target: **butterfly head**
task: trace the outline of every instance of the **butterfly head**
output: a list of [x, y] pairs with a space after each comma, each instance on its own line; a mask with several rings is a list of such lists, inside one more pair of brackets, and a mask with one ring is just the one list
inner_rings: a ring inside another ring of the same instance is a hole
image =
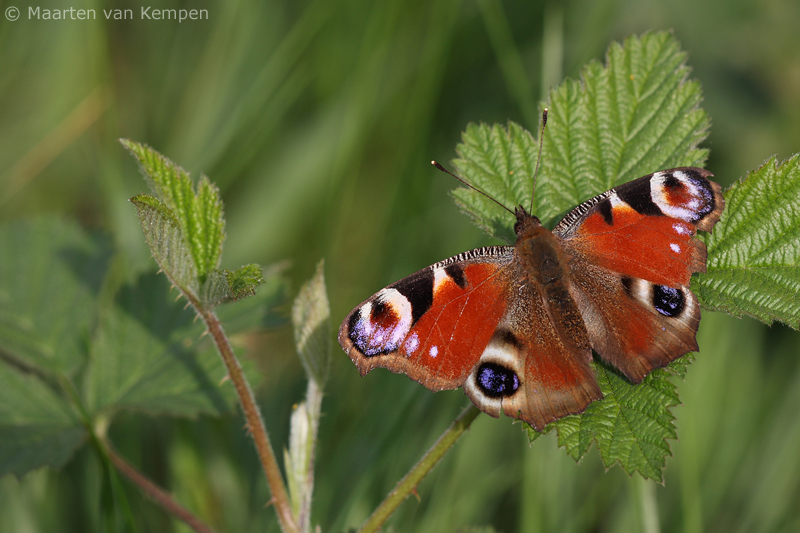
[[532, 232], [536, 232], [540, 228], [542, 228], [542, 224], [538, 218], [530, 214], [522, 205], [518, 205], [515, 210], [515, 215], [517, 220], [514, 226], [514, 231], [518, 238], [524, 237]]

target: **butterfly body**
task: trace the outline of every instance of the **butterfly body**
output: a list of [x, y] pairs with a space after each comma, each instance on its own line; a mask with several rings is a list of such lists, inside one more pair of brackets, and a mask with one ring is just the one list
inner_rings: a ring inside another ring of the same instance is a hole
[[338, 341], [364, 375], [376, 366], [403, 373], [434, 391], [461, 387], [482, 411], [496, 417], [501, 413], [529, 422], [536, 430], [568, 414], [580, 412], [602, 395], [591, 366], [592, 350], [636, 384], [651, 371], [697, 348], [695, 337], [700, 318], [699, 305], [688, 287], [691, 274], [705, 270], [706, 251], [703, 243], [694, 237], [698, 228], [709, 232], [725, 207], [719, 185], [707, 179], [710, 173], [700, 168], [681, 168], [654, 173], [612, 189], [577, 206], [551, 231], [521, 207], [516, 208], [516, 245], [479, 248], [444, 260], [388, 286], [355, 308], [342, 323]]

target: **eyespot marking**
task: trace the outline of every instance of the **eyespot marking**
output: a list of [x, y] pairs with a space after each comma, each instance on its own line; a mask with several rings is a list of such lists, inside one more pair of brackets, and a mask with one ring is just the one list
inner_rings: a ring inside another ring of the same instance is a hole
[[355, 348], [368, 357], [391, 353], [398, 349], [408, 333], [412, 325], [412, 308], [408, 300], [398, 291], [392, 288], [386, 288], [379, 292], [375, 298], [365, 303], [351, 315], [348, 326], [349, 330], [349, 337]]
[[659, 285], [653, 285], [652, 301], [654, 308], [663, 315], [669, 317], [677, 317], [681, 315], [686, 305], [686, 298], [681, 289], [672, 288], [667, 286]]
[[665, 215], [695, 224], [714, 211], [715, 207], [715, 194], [710, 182], [705, 177], [688, 169], [655, 173], [651, 180], [651, 194], [653, 203], [658, 206]]
[[520, 380], [515, 372], [501, 365], [491, 362], [485, 362], [479, 368], [475, 376], [478, 387], [485, 396], [492, 398], [499, 398], [511, 396], [520, 388]]

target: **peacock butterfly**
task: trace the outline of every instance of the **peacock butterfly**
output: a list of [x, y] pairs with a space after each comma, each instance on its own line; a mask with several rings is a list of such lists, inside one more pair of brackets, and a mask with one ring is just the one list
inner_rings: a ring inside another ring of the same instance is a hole
[[520, 205], [515, 210], [516, 245], [482, 247], [445, 259], [390, 285], [360, 304], [344, 320], [338, 332], [339, 343], [363, 375], [378, 366], [406, 375], [434, 391], [464, 387], [465, 393], [480, 410], [496, 418], [502, 412], [542, 430], [547, 423], [582, 410], [603, 396], [590, 364], [593, 350], [635, 384], [641, 382], [648, 373], [698, 348], [695, 338], [701, 315], [696, 296], [688, 289], [692, 272], [705, 272], [706, 248], [695, 236], [698, 229], [710, 232], [722, 213], [724, 202], [720, 186], [707, 178], [713, 174], [701, 168], [685, 167], [655, 172], [609, 190], [576, 206], [550, 231]]

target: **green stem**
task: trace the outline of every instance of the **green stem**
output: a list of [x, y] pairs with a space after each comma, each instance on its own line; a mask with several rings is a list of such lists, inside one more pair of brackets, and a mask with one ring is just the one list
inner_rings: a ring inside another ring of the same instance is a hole
[[309, 533], [311, 529], [311, 505], [314, 483], [314, 466], [322, 399], [322, 389], [313, 378], [309, 378], [306, 399], [306, 405], [309, 427], [308, 439], [306, 443], [306, 451], [305, 478], [303, 482], [303, 493], [298, 502], [298, 519], [299, 529], [304, 533]]
[[643, 532], [648, 533], [660, 533], [660, 528], [656, 496], [656, 492], [655, 482], [638, 477], [638, 481], [640, 496]]
[[275, 506], [281, 528], [284, 533], [298, 533], [299, 529], [294, 518], [284, 482], [269, 439], [264, 422], [254, 397], [253, 393], [218, 319], [212, 310], [202, 310], [200, 314], [214, 340], [234, 385], [259, 457], [272, 495], [272, 502]]
[[[60, 375], [56, 377], [62, 389], [67, 395], [79, 414], [91, 441], [97, 450], [102, 460], [106, 465], [110, 462], [121, 473], [137, 486], [158, 505], [199, 533], [214, 533], [214, 530], [171, 497], [167, 492], [149, 479], [123, 458], [118, 455], [107, 439], [106, 434], [109, 420], [102, 416], [97, 416], [93, 427], [92, 420], [81, 401], [78, 393], [71, 381]], [[110, 483], [115, 484], [114, 473], [110, 466], [107, 466], [111, 476]], [[132, 519], [129, 507], [125, 504], [127, 515]]]
[[118, 454], [106, 440], [98, 439], [101, 449], [116, 468], [120, 472], [136, 485], [148, 496], [164, 509], [185, 523], [195, 531], [199, 533], [214, 533], [214, 530], [185, 508], [178, 503], [165, 491], [145, 476]]
[[471, 424], [480, 412], [474, 405], [470, 405], [461, 413], [428, 451], [397, 485], [361, 527], [358, 533], [372, 533], [378, 531], [389, 517], [403, 501], [407, 497], [415, 490], [418, 484], [431, 470]]

